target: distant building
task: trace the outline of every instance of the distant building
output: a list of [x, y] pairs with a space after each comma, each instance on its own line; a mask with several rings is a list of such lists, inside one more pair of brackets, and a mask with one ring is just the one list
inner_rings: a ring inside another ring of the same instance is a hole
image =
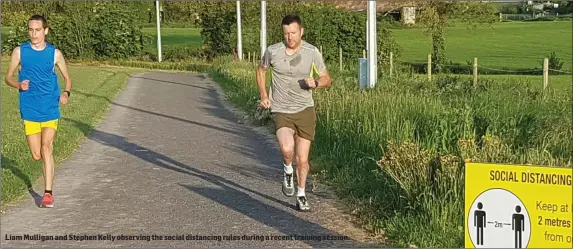
[[[411, 25], [415, 24], [416, 18], [417, 5], [416, 1], [398, 1], [376, 0], [376, 9], [377, 13], [381, 14], [390, 15], [395, 17], [395, 19], [399, 19], [403, 24]], [[338, 7], [347, 9], [353, 11], [364, 11], [367, 9], [367, 5], [368, 1], [351, 1], [347, 0], [345, 1], [324, 1], [324, 3], [329, 3], [333, 4]]]
[[537, 9], [541, 10], [546, 7], [551, 8], [559, 8], [559, 3], [557, 3], [549, 1], [527, 1], [527, 5], [531, 6], [535, 9]]

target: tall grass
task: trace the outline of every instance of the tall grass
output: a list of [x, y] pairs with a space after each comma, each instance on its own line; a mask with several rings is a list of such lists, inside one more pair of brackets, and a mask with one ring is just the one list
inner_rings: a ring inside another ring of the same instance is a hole
[[[340, 72], [332, 67], [333, 86], [329, 89], [318, 89], [314, 93], [318, 119], [316, 139], [312, 149], [311, 170], [328, 183], [340, 196], [348, 201], [353, 213], [362, 218], [366, 226], [374, 231], [384, 230], [395, 246], [446, 247], [463, 247], [463, 235], [464, 163], [466, 159], [482, 162], [524, 164], [571, 167], [572, 136], [570, 127], [572, 123], [571, 88], [559, 86], [558, 90], [549, 89], [545, 91], [518, 78], [503, 80], [482, 79], [476, 88], [471, 77], [443, 75], [431, 82], [411, 74], [399, 72], [392, 77], [381, 75], [375, 89], [358, 89], [355, 70]], [[269, 112], [259, 109], [257, 103], [259, 95], [256, 86], [253, 63], [238, 63], [226, 58], [215, 63], [214, 78], [222, 84], [230, 99], [265, 124], [271, 125]]]

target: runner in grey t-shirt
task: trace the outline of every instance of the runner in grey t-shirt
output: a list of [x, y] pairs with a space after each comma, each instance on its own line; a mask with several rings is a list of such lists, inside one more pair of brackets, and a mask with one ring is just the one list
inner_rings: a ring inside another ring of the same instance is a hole
[[[308, 162], [309, 153], [312, 141], [314, 141], [316, 116], [314, 108], [314, 101], [312, 97], [312, 89], [330, 87], [331, 79], [324, 63], [322, 55], [316, 47], [302, 40], [304, 29], [298, 16], [294, 15], [288, 15], [283, 18], [282, 23], [285, 41], [268, 46], [257, 70], [257, 82], [261, 97], [260, 106], [264, 108], [270, 108], [274, 116], [277, 137], [283, 157], [284, 175], [282, 190], [286, 196], [294, 196], [293, 168], [292, 163], [294, 154], [296, 153], [297, 179], [298, 187], [296, 204], [300, 211], [310, 210], [305, 193], [306, 180], [310, 166]], [[268, 67], [272, 67], [272, 81], [269, 95], [267, 95], [265, 74]], [[318, 74], [318, 80], [313, 79], [313, 72]]]
[[297, 113], [308, 107], [314, 107], [314, 102], [312, 96], [312, 90], [307, 85], [305, 79], [310, 77], [314, 65], [317, 71], [321, 71], [325, 69], [322, 56], [316, 47], [304, 41], [301, 41], [301, 47], [299, 51], [291, 55], [287, 54], [287, 46], [282, 42], [274, 44], [268, 47], [262, 59], [261, 65], [266, 68], [272, 65], [272, 84], [270, 90], [271, 112], [290, 113], [288, 114]]

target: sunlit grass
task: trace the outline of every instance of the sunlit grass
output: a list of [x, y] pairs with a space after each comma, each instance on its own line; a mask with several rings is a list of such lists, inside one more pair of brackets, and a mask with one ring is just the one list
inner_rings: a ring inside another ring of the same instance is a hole
[[[571, 167], [572, 136], [571, 131], [571, 84], [565, 76], [552, 76], [554, 82], [544, 91], [537, 77], [509, 76], [481, 76], [478, 87], [473, 88], [473, 77], [440, 75], [430, 82], [423, 76], [398, 73], [391, 77], [382, 74], [375, 89], [359, 89], [355, 71], [341, 72], [330, 66], [333, 79], [332, 88], [315, 90], [314, 95], [318, 115], [316, 140], [313, 145], [311, 159], [312, 171], [331, 185], [340, 197], [348, 200], [354, 213], [365, 220], [368, 227], [376, 231], [385, 230], [396, 246], [443, 247], [463, 247], [463, 172], [464, 159], [481, 162], [525, 164], [565, 167]], [[212, 75], [221, 83], [231, 100], [265, 124], [271, 125], [269, 113], [258, 108], [259, 95], [256, 85], [254, 63], [238, 63], [226, 58], [216, 62], [218, 71]]]

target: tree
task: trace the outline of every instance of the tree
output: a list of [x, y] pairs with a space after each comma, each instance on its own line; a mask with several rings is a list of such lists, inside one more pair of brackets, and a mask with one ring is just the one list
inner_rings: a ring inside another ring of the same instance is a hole
[[483, 24], [491, 24], [497, 20], [496, 12], [496, 8], [492, 5], [488, 3], [474, 2], [463, 2], [436, 0], [431, 0], [420, 4], [422, 11], [420, 15], [420, 22], [425, 24], [427, 28], [427, 33], [432, 37], [432, 67], [434, 72], [441, 73], [445, 72], [447, 64], [446, 50], [444, 33], [444, 29], [451, 20], [458, 20], [465, 24], [470, 28], [474, 29]]

